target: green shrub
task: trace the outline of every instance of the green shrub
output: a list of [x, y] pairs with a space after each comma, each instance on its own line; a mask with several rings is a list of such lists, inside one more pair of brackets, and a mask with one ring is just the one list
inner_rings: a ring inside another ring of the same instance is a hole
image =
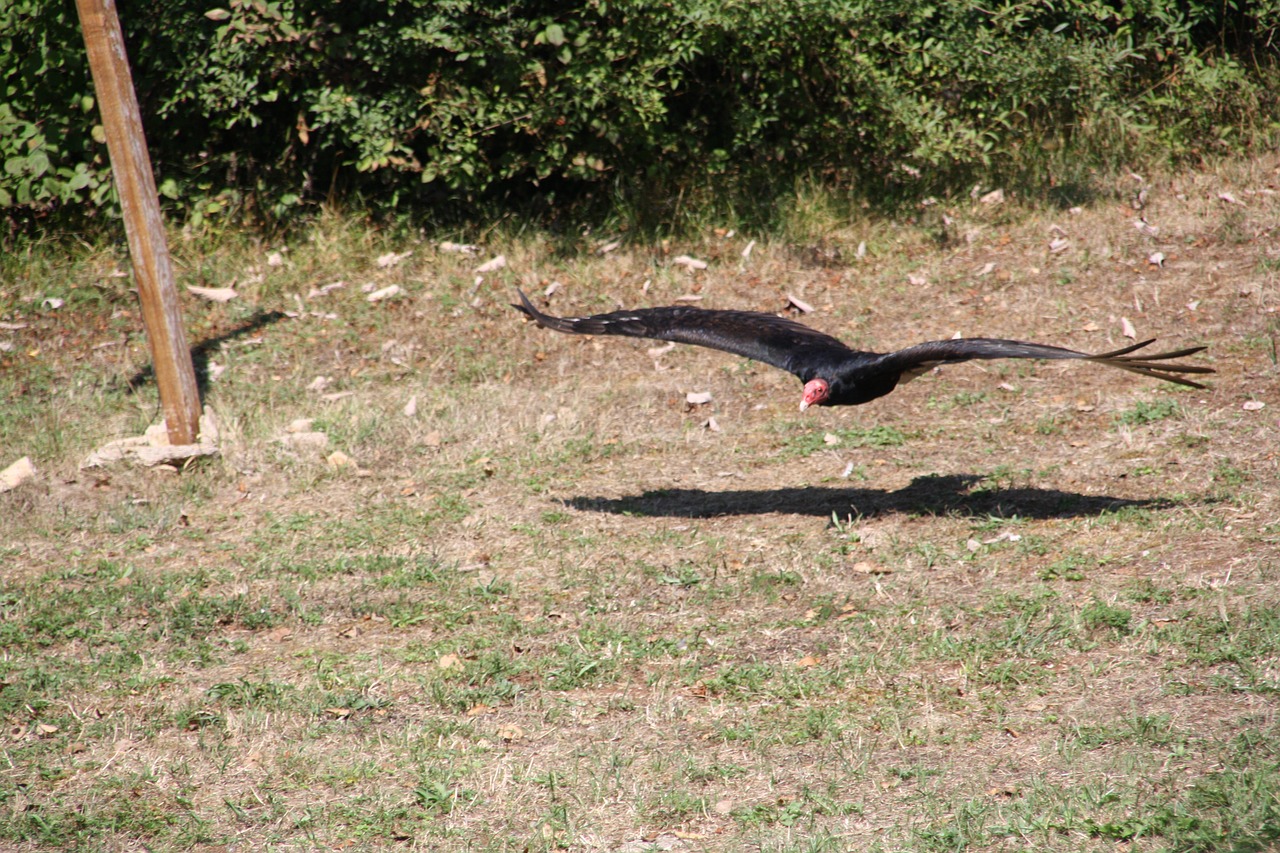
[[[757, 203], [807, 177], [851, 190], [862, 197], [908, 198], [963, 187], [984, 176], [1024, 173], [1046, 179], [1050, 162], [1091, 165], [1141, 155], [1193, 155], [1244, 144], [1274, 106], [1266, 77], [1274, 71], [1269, 48], [1280, 24], [1280, 0], [1246, 4], [1146, 2], [991, 3], [912, 0], [804, 0], [779, 4], [701, 0], [537, 2], [502, 0], [229, 0], [222, 6], [179, 0], [150, 4], [124, 0], [119, 5], [161, 193], [191, 216], [235, 208], [252, 217], [279, 217], [298, 204], [354, 194], [385, 208], [408, 207], [448, 215], [495, 203], [531, 208], [566, 201], [635, 199], [662, 214], [667, 200], [702, 187], [729, 188]], [[68, 205], [91, 211], [111, 203], [107, 164], [73, 5], [65, 0], [10, 0], [0, 12], [0, 207], [32, 212]]]

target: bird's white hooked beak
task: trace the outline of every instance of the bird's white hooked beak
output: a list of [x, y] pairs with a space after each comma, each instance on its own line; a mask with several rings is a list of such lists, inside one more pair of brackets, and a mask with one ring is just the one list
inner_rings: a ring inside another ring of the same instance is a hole
[[825, 379], [815, 378], [806, 383], [803, 390], [802, 400], [799, 407], [801, 412], [805, 411], [811, 405], [820, 404], [828, 398], [830, 392], [829, 385]]

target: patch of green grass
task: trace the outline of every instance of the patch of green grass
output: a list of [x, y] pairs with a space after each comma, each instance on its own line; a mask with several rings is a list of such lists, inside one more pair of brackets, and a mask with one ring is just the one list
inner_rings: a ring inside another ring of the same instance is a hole
[[1002, 463], [985, 475], [981, 481], [973, 487], [972, 491], [976, 494], [995, 492], [1016, 487], [1018, 484], [1028, 482], [1032, 477], [1034, 472], [1031, 468], [1024, 466], [1017, 466], [1007, 463]]
[[985, 401], [988, 396], [986, 392], [978, 391], [961, 391], [947, 397], [931, 396], [926, 404], [928, 408], [935, 411], [946, 412], [958, 408], [965, 408], [978, 405]]
[[685, 789], [676, 787], [664, 790], [651, 800], [645, 810], [654, 820], [665, 826], [686, 820], [705, 817], [709, 813], [711, 805], [706, 796], [701, 796]]
[[[854, 804], [829, 794], [819, 793], [804, 787], [796, 796], [782, 796], [771, 802], [764, 802], [741, 806], [732, 810], [731, 817], [743, 827], [762, 828], [773, 826], [792, 828], [802, 827], [810, 831], [817, 828], [815, 823], [819, 818], [859, 813], [859, 808]], [[813, 847], [812, 842], [807, 849], [824, 849], [824, 846]], [[824, 841], [816, 840], [819, 845], [825, 845]], [[819, 831], [818, 839], [825, 835]]]
[[1060, 421], [1060, 416], [1056, 414], [1043, 415], [1036, 421], [1035, 428], [1036, 433], [1043, 436], [1063, 435], [1064, 431], [1063, 425]]
[[1166, 714], [1151, 715], [1135, 714], [1111, 723], [1094, 725], [1083, 725], [1074, 730], [1073, 735], [1079, 745], [1087, 749], [1093, 749], [1107, 744], [1132, 743], [1164, 748], [1175, 743], [1186, 744], [1190, 735], [1175, 729], [1171, 717]]
[[1215, 467], [1211, 475], [1214, 483], [1222, 488], [1235, 488], [1243, 485], [1251, 479], [1250, 473], [1228, 460], [1224, 460]]
[[471, 660], [466, 660], [459, 673], [452, 669], [446, 670], [430, 679], [428, 686], [432, 700], [441, 707], [456, 711], [465, 711], [480, 705], [495, 707], [512, 701], [521, 690], [514, 681], [525, 673], [529, 667], [503, 654], [495, 651], [484, 653]]
[[1084, 556], [1073, 554], [1061, 558], [1043, 566], [1037, 570], [1037, 576], [1044, 581], [1050, 581], [1060, 579], [1079, 582], [1085, 580], [1086, 575], [1085, 570], [1090, 562]]
[[[816, 431], [805, 425], [794, 422], [788, 422], [775, 427], [775, 432], [787, 435], [780, 448], [783, 455], [805, 457], [823, 450], [843, 450], [866, 447], [884, 448], [903, 446], [914, 436], [893, 426], [855, 427], [825, 431]], [[827, 436], [833, 436], [835, 440], [830, 440]]]
[[675, 586], [687, 589], [701, 584], [704, 579], [699, 569], [693, 563], [682, 561], [675, 566], [663, 569], [652, 567], [647, 571], [654, 580], [661, 584]]
[[1219, 672], [1221, 678], [1209, 682], [1229, 691], [1243, 690], [1270, 693], [1280, 692], [1280, 683], [1270, 662], [1280, 655], [1280, 607], [1264, 606], [1236, 610], [1214, 611], [1185, 614], [1176, 622], [1160, 626], [1157, 635], [1161, 641], [1173, 643], [1184, 651], [1187, 661]]
[[1131, 426], [1143, 425], [1171, 418], [1182, 417], [1182, 412], [1178, 403], [1173, 400], [1163, 399], [1152, 402], [1139, 400], [1131, 407], [1118, 413], [1115, 417], [1116, 423]]
[[776, 600], [777, 596], [788, 590], [801, 586], [802, 578], [798, 573], [790, 571], [754, 571], [750, 578], [749, 587], [752, 592], [758, 595], [763, 595], [766, 601]]
[[212, 685], [205, 692], [205, 697], [224, 708], [262, 708], [271, 709], [280, 707], [280, 700], [290, 694], [294, 689], [292, 685], [272, 682], [255, 682], [243, 679], [233, 682], [224, 682]]
[[1129, 600], [1139, 603], [1166, 605], [1174, 601], [1177, 597], [1177, 593], [1172, 590], [1160, 587], [1151, 578], [1138, 578], [1127, 584], [1122, 592]]
[[1120, 637], [1131, 633], [1132, 612], [1096, 599], [1081, 610], [1080, 619], [1086, 630], [1095, 631], [1108, 631]]
[[418, 805], [428, 812], [448, 814], [478, 798], [476, 791], [436, 780], [427, 780], [413, 790], [414, 797]]
[[[1280, 838], [1280, 773], [1276, 772], [1277, 734], [1274, 726], [1262, 729], [1250, 728], [1231, 743], [1210, 745], [1225, 767], [1197, 776], [1191, 784], [1152, 792], [1137, 781], [1113, 781], [1102, 787], [1087, 783], [1068, 787], [1037, 780], [1001, 809], [1001, 820], [990, 827], [995, 837], [1079, 832], [1110, 841], [1159, 840], [1164, 848], [1178, 850], [1264, 850]], [[1157, 750], [1140, 772], [1161, 765], [1185, 762], [1197, 739], [1173, 727], [1168, 717], [1138, 715], [1119, 722], [1081, 729], [1080, 736], [1090, 748], [1110, 746], [1119, 759], [1122, 744]]]

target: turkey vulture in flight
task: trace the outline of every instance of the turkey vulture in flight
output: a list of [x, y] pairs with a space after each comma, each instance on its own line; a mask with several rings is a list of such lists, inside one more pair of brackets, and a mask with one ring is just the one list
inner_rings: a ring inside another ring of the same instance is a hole
[[1154, 338], [1107, 353], [1094, 355], [1055, 346], [991, 338], [964, 338], [926, 342], [886, 354], [853, 350], [837, 339], [789, 319], [766, 313], [678, 306], [618, 311], [579, 318], [560, 318], [541, 313], [521, 290], [521, 304], [512, 305], [542, 327], [573, 334], [608, 334], [673, 341], [718, 349], [760, 361], [795, 374], [804, 384], [801, 412], [811, 405], [858, 405], [890, 393], [898, 384], [925, 373], [936, 365], [979, 359], [1020, 358], [1049, 359], [1081, 359], [1196, 388], [1206, 387], [1178, 374], [1213, 374], [1213, 368], [1170, 362], [1206, 350], [1203, 346], [1156, 354], [1128, 355], [1154, 342]]

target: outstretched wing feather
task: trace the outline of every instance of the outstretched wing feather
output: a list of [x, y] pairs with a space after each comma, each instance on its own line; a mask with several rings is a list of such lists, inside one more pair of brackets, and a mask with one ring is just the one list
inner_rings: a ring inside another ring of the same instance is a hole
[[922, 343], [881, 356], [877, 367], [909, 373], [918, 371], [921, 367], [979, 359], [1021, 358], [1042, 359], [1072, 359], [1085, 360], [1191, 387], [1204, 388], [1199, 384], [1177, 374], [1207, 374], [1215, 372], [1212, 368], [1173, 362], [1178, 359], [1203, 351], [1206, 347], [1194, 347], [1154, 354], [1128, 355], [1153, 343], [1154, 339], [1139, 342], [1114, 351], [1096, 355], [1049, 345], [1002, 339], [976, 338], [963, 338]]
[[522, 303], [514, 306], [543, 327], [571, 334], [616, 335], [671, 341], [716, 349], [759, 361], [799, 375], [806, 363], [816, 355], [843, 357], [853, 353], [840, 340], [788, 319], [765, 313], [725, 310], [710, 310], [689, 306], [672, 306], [613, 312], [577, 318], [554, 317], [538, 310], [523, 292], [519, 292]]

